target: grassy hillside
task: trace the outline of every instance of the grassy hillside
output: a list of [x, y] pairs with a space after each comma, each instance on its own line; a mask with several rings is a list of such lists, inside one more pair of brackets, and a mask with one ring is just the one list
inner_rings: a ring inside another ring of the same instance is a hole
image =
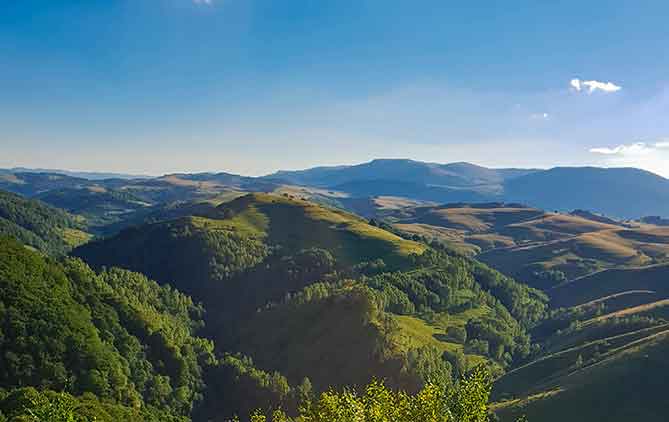
[[[183, 233], [182, 237], [196, 238], [204, 236], [230, 237], [252, 243], [264, 248], [279, 247], [290, 253], [314, 247], [330, 250], [341, 264], [352, 265], [380, 258], [390, 264], [401, 265], [412, 254], [421, 254], [426, 247], [419, 243], [406, 240], [386, 231], [368, 224], [362, 219], [342, 211], [322, 207], [306, 201], [268, 194], [250, 194], [214, 209], [208, 208], [202, 212], [195, 210], [196, 215], [165, 222], [156, 223], [137, 230], [129, 230], [110, 240], [85, 246], [77, 252], [95, 261], [95, 250], [99, 247], [113, 250], [117, 256], [108, 258], [121, 264], [125, 254], [129, 260], [142, 250], [155, 250], [158, 246], [151, 234], [162, 233], [169, 237], [171, 233]], [[151, 259], [142, 259], [144, 265], [151, 265]]]
[[520, 206], [506, 206], [502, 204], [491, 203], [478, 205], [449, 205], [433, 207], [423, 207], [415, 209], [406, 221], [462, 230], [467, 232], [480, 233], [494, 231], [508, 225], [533, 219], [544, 215], [544, 211]]
[[[668, 368], [661, 356], [669, 350], [669, 291], [666, 286], [669, 275], [669, 265], [658, 265], [643, 268], [606, 270], [561, 285], [550, 291], [554, 306], [570, 306], [553, 312], [551, 317], [534, 328], [535, 337], [541, 341], [541, 352], [538, 359], [508, 373], [496, 382], [494, 396], [496, 400], [507, 400], [498, 405], [504, 421], [522, 412], [541, 420], [562, 420], [574, 418], [578, 414], [587, 414], [591, 419], [621, 421], [644, 416], [652, 420], [661, 420], [662, 402], [657, 392], [664, 388]], [[602, 403], [601, 407], [593, 408], [592, 402]]]
[[536, 287], [547, 290], [563, 282], [607, 268], [640, 266], [663, 262], [669, 259], [669, 232], [666, 227], [624, 223], [589, 212], [580, 210], [567, 214], [549, 212], [514, 204], [489, 203], [485, 204], [457, 204], [438, 206], [405, 208], [389, 213], [388, 217], [400, 231], [445, 244], [454, 249], [478, 259], [505, 273]]
[[[529, 389], [525, 398], [503, 402], [497, 406], [496, 410], [502, 421], [511, 421], [520, 414], [528, 415], [529, 420], [552, 421], [577, 420], [603, 420], [617, 422], [636, 420], [664, 420], [666, 416], [666, 399], [664, 392], [669, 386], [669, 379], [666, 375], [669, 370], [666, 356], [669, 351], [669, 331], [665, 330], [626, 344], [610, 352], [592, 364], [578, 357], [583, 355], [571, 356], [571, 370], [542, 384], [540, 389]], [[530, 369], [523, 369], [523, 374]]]
[[594, 302], [604, 303], [617, 301], [626, 296], [635, 296], [635, 302], [628, 302], [627, 305], [638, 305], [657, 301], [662, 299], [669, 298], [669, 265], [664, 264], [639, 268], [621, 269], [611, 269], [593, 274], [556, 287], [550, 292], [554, 306], [561, 307], [568, 307], [587, 304]]

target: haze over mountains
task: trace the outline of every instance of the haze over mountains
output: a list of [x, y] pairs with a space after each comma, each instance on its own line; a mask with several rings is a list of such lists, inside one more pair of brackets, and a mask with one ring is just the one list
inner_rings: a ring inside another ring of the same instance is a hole
[[306, 187], [310, 195], [346, 208], [361, 204], [359, 199], [387, 196], [437, 203], [466, 202], [516, 202], [544, 209], [564, 211], [583, 209], [622, 219], [636, 219], [648, 216], [669, 217], [669, 180], [647, 171], [630, 168], [562, 167], [547, 170], [529, 169], [493, 169], [466, 163], [439, 164], [400, 159], [378, 159], [367, 163], [346, 166], [320, 167], [298, 171], [281, 171], [263, 177], [249, 177], [223, 173], [173, 174], [155, 178], [138, 178], [108, 174], [114, 178], [104, 179], [105, 174], [95, 174], [91, 177], [69, 176], [64, 172], [59, 172], [64, 177], [57, 177], [52, 173], [6, 171], [0, 174], [0, 188], [31, 196], [57, 188], [89, 188], [93, 186], [125, 190], [147, 200], [149, 194], [160, 191], [169, 195], [165, 187], [170, 187], [175, 199], [187, 192], [233, 189], [243, 191], [272, 191], [284, 185]]

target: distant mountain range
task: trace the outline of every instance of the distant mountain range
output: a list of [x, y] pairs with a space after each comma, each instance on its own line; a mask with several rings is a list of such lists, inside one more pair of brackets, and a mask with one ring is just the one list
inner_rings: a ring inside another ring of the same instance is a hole
[[135, 179], [150, 178], [150, 176], [144, 175], [133, 175], [121, 173], [105, 172], [95, 172], [75, 171], [56, 169], [30, 168], [17, 167], [9, 169], [1, 169], [0, 172], [21, 173], [46, 173], [59, 174], [78, 178], [82, 178], [90, 180], [119, 179]]
[[230, 190], [271, 192], [283, 186], [300, 186], [310, 193], [310, 199], [346, 208], [352, 203], [359, 204], [360, 199], [382, 197], [395, 197], [437, 203], [466, 202], [517, 202], [544, 209], [566, 211], [581, 209], [623, 219], [636, 219], [647, 216], [669, 217], [669, 180], [647, 171], [633, 168], [560, 167], [547, 170], [506, 168], [494, 169], [463, 162], [447, 164], [428, 163], [403, 159], [377, 159], [364, 164], [346, 166], [320, 167], [297, 171], [280, 171], [263, 177], [248, 177], [225, 173], [172, 174], [154, 178], [108, 173], [84, 173], [55, 170], [46, 172], [17, 169], [0, 171], [0, 188], [30, 196], [54, 189], [100, 186], [108, 189], [131, 190], [134, 195], [139, 192], [154, 193], [160, 186], [161, 198], [188, 199], [192, 196], [204, 196]]
[[367, 163], [349, 166], [325, 167], [318, 167], [301, 171], [280, 171], [268, 177], [288, 181], [292, 183], [326, 187], [331, 187], [364, 181], [399, 181], [421, 185], [446, 188], [475, 188], [497, 187], [507, 180], [536, 172], [534, 169], [492, 169], [463, 162], [447, 164], [430, 163], [401, 159], [377, 159]]
[[395, 196], [437, 202], [471, 202], [494, 201], [519, 202], [545, 209], [568, 211], [580, 208], [620, 218], [637, 218], [648, 215], [669, 216], [669, 180], [647, 171], [631, 168], [560, 167], [547, 170], [529, 169], [491, 169], [467, 163], [439, 164], [419, 162], [410, 160], [375, 160], [368, 163], [353, 166], [321, 167], [300, 171], [274, 173], [271, 177], [295, 184], [314, 186], [342, 191], [357, 197], [366, 196]]

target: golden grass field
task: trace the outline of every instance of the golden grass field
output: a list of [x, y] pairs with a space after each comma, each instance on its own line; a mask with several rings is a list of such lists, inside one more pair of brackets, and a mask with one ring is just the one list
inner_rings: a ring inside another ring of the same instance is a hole
[[[472, 256], [505, 273], [535, 286], [536, 272], [553, 270], [560, 271], [570, 280], [607, 268], [636, 267], [669, 261], [669, 227], [662, 227], [645, 224], [631, 224], [609, 220], [597, 221], [596, 216], [591, 219], [584, 216], [541, 211], [535, 208], [495, 204], [482, 206], [472, 205], [406, 208], [396, 214], [395, 228], [405, 232], [444, 242], [459, 252]], [[536, 285], [542, 289], [547, 286]]]

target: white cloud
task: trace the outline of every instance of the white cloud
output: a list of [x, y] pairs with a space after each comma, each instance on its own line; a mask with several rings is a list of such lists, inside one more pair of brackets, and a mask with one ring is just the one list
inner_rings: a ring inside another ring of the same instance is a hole
[[633, 144], [625, 145], [620, 145], [613, 147], [605, 147], [591, 148], [589, 151], [592, 153], [607, 155], [617, 155], [622, 156], [637, 155], [641, 155], [651, 153], [655, 149], [657, 144], [652, 144], [650, 145], [644, 142], [638, 142]]
[[653, 143], [638, 142], [626, 145], [620, 145], [613, 147], [604, 147], [592, 148], [588, 151], [592, 153], [607, 155], [629, 156], [649, 154], [664, 149], [669, 149], [669, 141], [661, 141]]
[[193, 0], [194, 3], [200, 5], [211, 5], [213, 4], [213, 0]]
[[530, 115], [530, 118], [533, 120], [548, 120], [550, 119], [550, 115], [548, 113], [544, 112], [545, 113], [535, 113]]
[[570, 81], [570, 84], [576, 91], [580, 91], [581, 89], [581, 83], [580, 79], [575, 78]]
[[637, 142], [632, 144], [609, 147], [591, 148], [589, 152], [603, 156], [601, 163], [610, 166], [615, 166], [636, 167], [645, 169], [669, 178], [669, 141], [661, 141], [653, 143]]
[[574, 89], [579, 92], [585, 90], [590, 94], [598, 90], [607, 93], [611, 93], [619, 91], [623, 88], [622, 87], [611, 82], [602, 82], [594, 80], [582, 80], [575, 78], [570, 81], [570, 86]]

